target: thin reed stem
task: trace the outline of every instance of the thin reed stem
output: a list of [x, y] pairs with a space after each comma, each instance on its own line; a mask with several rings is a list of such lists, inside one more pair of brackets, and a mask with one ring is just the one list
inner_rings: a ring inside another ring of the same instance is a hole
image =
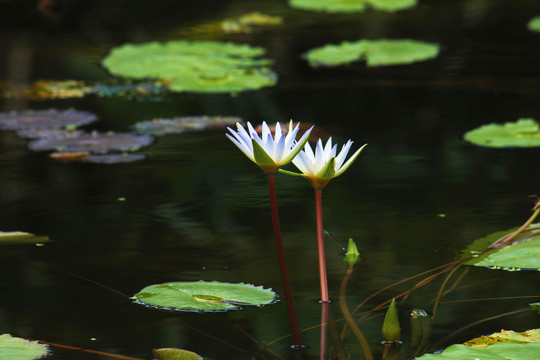
[[302, 344], [299, 325], [293, 296], [284, 252], [280, 227], [279, 216], [277, 202], [277, 198], [275, 186], [275, 173], [268, 173], [269, 192], [271, 207], [272, 219], [275, 243], [279, 266], [286, 303], [290, 325], [295, 346], [300, 347]]
[[321, 295], [321, 302], [325, 303], [329, 301], [327, 281], [325, 254], [324, 237], [323, 226], [322, 203], [322, 189], [318, 188], [315, 188], [316, 215], [317, 231], [318, 260], [319, 266], [319, 272]]

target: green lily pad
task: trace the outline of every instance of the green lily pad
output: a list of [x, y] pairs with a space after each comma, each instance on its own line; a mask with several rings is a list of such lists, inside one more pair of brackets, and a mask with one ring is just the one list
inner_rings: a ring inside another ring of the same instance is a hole
[[237, 44], [208, 41], [172, 41], [165, 43], [154, 42], [141, 44], [126, 44], [113, 49], [103, 61], [103, 65], [113, 74], [137, 79], [154, 78], [170, 81], [169, 87], [172, 91], [205, 92], [235, 92], [257, 89], [275, 84], [276, 76], [268, 68], [272, 61], [266, 59], [256, 59], [266, 52], [263, 48]]
[[30, 233], [17, 231], [13, 232], [4, 232], [0, 231], [0, 244], [39, 244], [44, 243], [49, 241], [49, 237], [45, 236], [37, 236]]
[[349, 42], [345, 41], [338, 45], [328, 45], [310, 50], [306, 55], [309, 64], [314, 67], [323, 66], [337, 66], [365, 59], [368, 67], [380, 66], [399, 65], [408, 64], [431, 59], [437, 56], [439, 52], [439, 45], [431, 43], [405, 39], [403, 40], [361, 40], [354, 42]]
[[488, 147], [502, 148], [507, 147], [535, 147], [540, 146], [540, 136], [539, 125], [534, 119], [528, 118], [523, 118], [515, 122], [511, 122], [503, 124], [488, 124], [467, 132], [464, 136], [465, 140], [477, 145]]
[[289, 0], [290, 7], [307, 10], [336, 13], [341, 13], [362, 12], [369, 8], [382, 11], [393, 12], [410, 8], [417, 5], [417, 0]]
[[203, 357], [193, 352], [181, 349], [171, 348], [161, 348], [159, 349], [153, 349], [153, 354], [156, 360], [202, 360]]
[[452, 345], [439, 354], [426, 354], [417, 358], [419, 360], [456, 360], [471, 359], [494, 360], [537, 360], [540, 353], [540, 329], [534, 329], [525, 332], [519, 333], [503, 330], [499, 333], [471, 340], [463, 344]]
[[528, 29], [532, 31], [540, 32], [540, 16], [535, 16], [537, 17], [533, 17], [528, 23]]
[[534, 309], [540, 314], [540, 302], [535, 302], [537, 303], [533, 303], [529, 304], [530, 307]]
[[31, 341], [21, 338], [13, 337], [9, 334], [2, 334], [0, 337], [0, 359], [12, 360], [31, 360], [43, 358], [49, 354], [49, 350], [48, 346], [44, 344], [40, 344], [36, 341]]
[[[540, 230], [534, 230], [529, 234], [538, 233], [538, 235], [503, 247], [494, 249], [481, 254], [478, 253], [486, 248], [492, 243], [503, 236], [511, 233], [516, 230], [515, 228], [507, 231], [497, 232], [477, 240], [464, 251], [465, 255], [471, 254], [475, 257], [465, 263], [468, 265], [487, 267], [493, 269], [501, 269], [509, 271], [528, 270], [540, 270]], [[540, 224], [534, 224], [530, 227], [540, 226]]]
[[196, 282], [175, 282], [152, 285], [143, 289], [133, 297], [136, 303], [161, 309], [181, 311], [202, 311], [206, 312], [215, 311], [224, 311], [237, 309], [242, 305], [266, 305], [274, 302], [276, 295], [271, 289], [265, 289], [261, 286], [257, 287], [251, 284], [237, 283], [229, 283], [213, 281], [211, 282], [200, 281]]

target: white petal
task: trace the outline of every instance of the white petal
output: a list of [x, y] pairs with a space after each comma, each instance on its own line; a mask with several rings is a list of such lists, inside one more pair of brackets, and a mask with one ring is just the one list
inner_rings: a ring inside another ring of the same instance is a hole
[[275, 149], [274, 158], [275, 162], [279, 164], [281, 161], [285, 152], [285, 137], [283, 136], [281, 136], [279, 140], [276, 142]]
[[307, 175], [311, 175], [316, 173], [313, 167], [313, 163], [310, 160], [307, 154], [303, 151], [302, 151], [298, 153], [298, 154], [292, 161], [295, 166], [303, 173]]
[[253, 155], [253, 151], [249, 150], [246, 145], [240, 142], [227, 133], [226, 135], [242, 152], [251, 160], [255, 162], [254, 156]]
[[[271, 135], [271, 132], [267, 124], [263, 120], [262, 126], [262, 130], [261, 139], [266, 143], [268, 143], [268, 140], [269, 138], [272, 143], [273, 141], [273, 139]], [[269, 136], [271, 137], [268, 137]]]
[[341, 168], [339, 171], [337, 171], [335, 175], [336, 177], [340, 175], [345, 171], [347, 170], [350, 165], [354, 162], [360, 153], [367, 144], [365, 144], [355, 152], [347, 161]]
[[250, 138], [254, 139], [258, 138], [260, 141], [260, 137], [259, 136], [249, 121], [247, 124], [249, 132], [249, 134]]
[[272, 137], [271, 133], [268, 132], [266, 138], [265, 147], [263, 147], [263, 148], [271, 158], [275, 160], [274, 156], [275, 150], [275, 146], [274, 141]]
[[289, 131], [286, 136], [286, 139], [285, 148], [288, 150], [292, 148], [297, 134], [299, 130], [299, 125], [297, 125], [293, 130], [291, 125], [289, 128]]
[[279, 122], [277, 122], [275, 126], [274, 137], [274, 142], [277, 144], [280, 140], [283, 135], [282, 133], [281, 126]]
[[336, 171], [339, 171], [349, 151], [351, 146], [353, 143], [353, 141], [349, 140], [342, 148], [339, 154], [336, 158]]
[[317, 170], [319, 170], [323, 168], [327, 160], [327, 159], [324, 158], [324, 150], [323, 145], [321, 139], [319, 139], [316, 145], [315, 154], [315, 166]]
[[327, 160], [330, 159], [331, 155], [332, 142], [332, 138], [330, 137], [327, 142], [325, 147], [324, 148], [324, 157], [325, 161], [329, 161]]
[[315, 165], [315, 156], [311, 147], [309, 143], [310, 142], [306, 142], [304, 150], [309, 160], [312, 164], [312, 167], [316, 166]]

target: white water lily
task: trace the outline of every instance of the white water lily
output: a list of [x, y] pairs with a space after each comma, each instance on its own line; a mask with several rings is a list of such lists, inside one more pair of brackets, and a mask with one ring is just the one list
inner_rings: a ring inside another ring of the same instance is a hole
[[337, 155], [337, 145], [332, 145], [331, 137], [324, 146], [320, 138], [316, 145], [315, 152], [312, 151], [310, 144], [306, 142], [304, 150], [300, 151], [297, 156], [292, 160], [293, 164], [303, 173], [301, 174], [280, 170], [285, 173], [302, 176], [306, 178], [310, 181], [314, 188], [322, 189], [329, 181], [345, 172], [356, 159], [362, 150], [368, 144], [365, 144], [361, 147], [346, 161], [345, 160], [354, 141], [348, 140]]
[[277, 122], [275, 128], [275, 134], [274, 138], [266, 122], [262, 122], [262, 133], [260, 137], [251, 124], [247, 122], [248, 131], [239, 123], [237, 123], [237, 131], [228, 128], [232, 135], [226, 134], [229, 139], [252, 161], [258, 165], [267, 173], [276, 173], [281, 166], [289, 164], [301, 150], [306, 143], [313, 127], [306, 131], [298, 142], [295, 140], [299, 129], [299, 123], [293, 128], [292, 119], [289, 124], [289, 129], [287, 133], [283, 132], [281, 124]]

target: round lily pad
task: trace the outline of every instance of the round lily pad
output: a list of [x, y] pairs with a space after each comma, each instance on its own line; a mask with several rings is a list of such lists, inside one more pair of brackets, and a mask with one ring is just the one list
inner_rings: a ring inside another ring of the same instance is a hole
[[49, 354], [49, 350], [48, 345], [38, 343], [37, 341], [30, 341], [25, 339], [13, 337], [9, 334], [2, 334], [0, 337], [0, 359], [28, 360], [41, 359]]
[[113, 74], [137, 79], [156, 78], [170, 81], [169, 88], [174, 91], [205, 92], [237, 92], [245, 90], [252, 90], [275, 84], [275, 75], [268, 68], [272, 61], [265, 59], [255, 59], [266, 52], [263, 48], [237, 44], [209, 41], [171, 41], [164, 43], [154, 42], [139, 44], [126, 44], [113, 49], [103, 61], [103, 65]]
[[64, 152], [87, 152], [95, 154], [104, 154], [113, 151], [125, 152], [128, 151], [134, 151], [151, 144], [153, 140], [152, 136], [144, 135], [139, 135], [131, 133], [96, 133], [79, 136], [74, 138], [54, 139], [43, 139], [30, 142], [28, 146], [31, 150], [40, 151], [55, 150]]
[[203, 357], [193, 352], [181, 349], [173, 348], [161, 348], [159, 349], [153, 349], [153, 354], [156, 360], [202, 360]]
[[16, 132], [18, 136], [22, 138], [37, 139], [55, 139], [72, 138], [77, 137], [86, 133], [82, 130], [74, 129], [76, 130], [60, 129], [27, 129], [25, 130], [20, 130]]
[[361, 40], [354, 42], [349, 42], [345, 41], [338, 45], [328, 45], [310, 50], [306, 55], [309, 64], [314, 67], [321, 66], [337, 66], [365, 59], [368, 67], [410, 64], [416, 62], [428, 60], [437, 56], [439, 52], [439, 45], [420, 41], [404, 39], [402, 40]]
[[235, 310], [244, 305], [255, 305], [259, 306], [273, 303], [277, 295], [270, 289], [265, 289], [261, 286], [258, 287], [250, 284], [238, 283], [230, 283], [213, 281], [209, 282], [201, 281], [197, 282], [172, 282], [148, 286], [143, 289], [133, 297], [136, 303], [161, 309], [181, 311], [199, 311], [203, 312]]
[[538, 123], [533, 119], [527, 118], [523, 118], [515, 122], [511, 122], [503, 124], [491, 124], [485, 125], [464, 134], [464, 139], [476, 145], [499, 148], [510, 147], [535, 147], [540, 146], [540, 132]]
[[217, 116], [213, 117], [205, 116], [195, 116], [193, 117], [178, 117], [170, 119], [155, 119], [147, 121], [143, 121], [135, 124], [134, 127], [137, 132], [159, 136], [170, 134], [175, 134], [193, 131], [201, 131], [210, 128], [214, 128], [234, 125], [242, 120], [237, 117], [225, 117]]
[[75, 127], [88, 124], [97, 120], [96, 116], [88, 112], [75, 110], [71, 108], [63, 111], [54, 109], [44, 110], [36, 110], [16, 111], [0, 113], [0, 129], [9, 130], [49, 129], [58, 129], [68, 127]]
[[291, 7], [300, 9], [333, 13], [339, 13], [362, 12], [369, 8], [382, 11], [393, 12], [410, 8], [417, 5], [417, 0], [290, 0], [289, 3]]

